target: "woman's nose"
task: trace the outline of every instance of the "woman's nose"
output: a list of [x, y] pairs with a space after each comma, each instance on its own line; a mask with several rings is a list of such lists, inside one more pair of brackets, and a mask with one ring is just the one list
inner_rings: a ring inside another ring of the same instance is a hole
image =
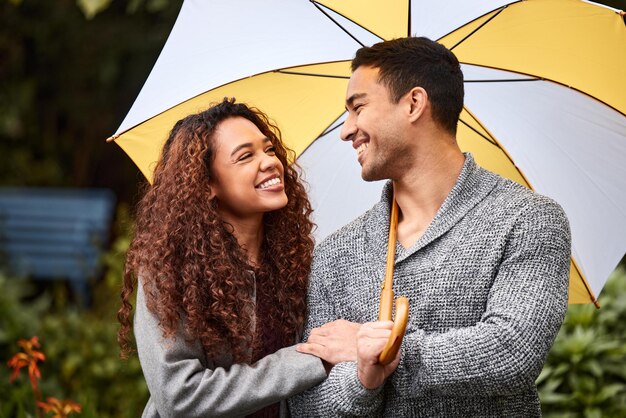
[[262, 171], [265, 171], [270, 170], [276, 167], [281, 163], [275, 155], [270, 155], [264, 154], [261, 161], [261, 165], [260, 167]]

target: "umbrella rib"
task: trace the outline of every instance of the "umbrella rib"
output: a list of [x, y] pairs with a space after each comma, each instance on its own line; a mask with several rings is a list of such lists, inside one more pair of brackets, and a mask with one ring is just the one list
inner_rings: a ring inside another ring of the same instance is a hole
[[[326, 128], [316, 139], [317, 139], [330, 133], [334, 131], [343, 125], [343, 123], [341, 123], [335, 126], [330, 129]], [[335, 120], [336, 121], [338, 118], [335, 119]], [[334, 124], [334, 121], [333, 122]]]
[[[113, 142], [129, 131], [151, 120], [181, 104], [185, 103], [211, 91], [237, 82], [250, 77], [244, 77], [239, 79], [229, 81], [220, 85], [211, 88], [187, 99], [160, 112], [148, 118], [141, 122], [139, 122], [107, 138], [105, 142]], [[291, 72], [280, 70], [272, 70], [252, 75], [251, 77], [259, 76], [273, 72], [285, 73], [297, 75], [304, 75], [324, 77], [344, 78], [349, 80], [349, 77], [345, 76], [321, 75], [310, 73], [312, 74], [305, 73]], [[311, 63], [310, 65], [315, 65], [321, 63]], [[294, 68], [293, 66], [288, 68]]]
[[[498, 70], [524, 75], [529, 77], [533, 77], [533, 79], [515, 79], [507, 80], [503, 79], [499, 80], [483, 80], [486, 82], [493, 82], [504, 81], [508, 82], [515, 81], [537, 81], [550, 82], [575, 91], [588, 97], [626, 117], [626, 112], [622, 111], [611, 104], [589, 93], [572, 86], [553, 79], [534, 74], [517, 71], [509, 68], [485, 65], [464, 61], [460, 61], [461, 64], [471, 65]], [[482, 82], [479, 80], [464, 80], [464, 82]]]
[[[320, 5], [314, 0], [308, 0], [312, 3], [328, 18], [357, 42], [364, 47], [365, 45], [361, 42], [353, 35], [327, 13], [323, 10], [321, 5]], [[377, 37], [382, 40], [384, 40], [384, 38], [376, 33], [353, 20], [341, 13], [340, 13], [333, 9], [327, 6], [323, 6], [325, 7], [341, 16], [347, 20], [351, 22]]]
[[326, 74], [322, 74], [308, 73], [291, 71], [277, 70], [276, 72], [283, 74], [294, 75], [306, 76], [317, 77], [336, 78], [339, 79], [348, 79], [351, 77], [347, 76], [342, 76]]
[[301, 151], [300, 155], [304, 154], [313, 144], [317, 140], [322, 137], [337, 129], [344, 124], [343, 123], [343, 122], [338, 124], [334, 127], [330, 129], [327, 129], [331, 126], [345, 113], [345, 111], [341, 111], [343, 112], [338, 116], [329, 124], [322, 131], [314, 140], [310, 142], [308, 146], [303, 150]]
[[316, 1], [312, 0], [310, 0], [318, 10], [322, 13], [334, 23], [354, 40], [363, 47], [366, 46], [341, 25], [327, 13], [326, 13]]
[[464, 83], [488, 83], [507, 82], [505, 83], [514, 82], [530, 82], [541, 81], [538, 79], [488, 79], [484, 80], [464, 80]]
[[464, 119], [459, 118], [459, 121], [465, 125], [467, 127], [473, 131], [487, 141], [493, 145], [501, 149], [500, 145], [494, 140], [476, 129], [463, 120]]
[[[530, 189], [534, 191], [535, 189], [529, 181], [524, 174], [515, 163], [513, 159], [502, 145], [498, 141], [495, 136], [491, 134], [487, 128], [481, 122], [468, 108], [464, 106], [463, 108], [473, 119], [477, 123], [485, 130], [491, 138], [491, 140], [487, 139], [484, 135], [479, 132], [476, 133], [486, 139], [500, 149], [515, 168], [521, 177], [526, 183]], [[471, 129], [475, 131], [471, 126], [467, 126]], [[462, 122], [466, 125], [468, 123]]]
[[492, 20], [502, 12], [509, 5], [506, 5], [501, 8], [492, 16], [475, 29], [463, 38], [450, 48], [448, 48], [452, 51], [453, 50], [462, 43], [474, 34]]

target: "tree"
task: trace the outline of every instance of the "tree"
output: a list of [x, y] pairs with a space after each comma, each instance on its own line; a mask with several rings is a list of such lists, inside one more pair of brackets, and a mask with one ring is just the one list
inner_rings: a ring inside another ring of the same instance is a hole
[[109, 187], [116, 190], [121, 200], [132, 200], [136, 193], [136, 184], [141, 175], [119, 147], [105, 142], [122, 120], [139, 91], [167, 38], [181, 5], [179, 1], [144, 1], [116, 2], [91, 0], [42, 2], [13, 0], [0, 3], [0, 112], [0, 183], [6, 185], [71, 186], [79, 187], [94, 186]]

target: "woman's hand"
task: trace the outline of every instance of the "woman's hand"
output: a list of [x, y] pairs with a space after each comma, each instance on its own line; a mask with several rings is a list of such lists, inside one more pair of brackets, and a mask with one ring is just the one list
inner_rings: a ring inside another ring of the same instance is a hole
[[296, 350], [300, 352], [315, 355], [323, 360], [328, 371], [336, 364], [340, 362], [353, 361], [357, 361], [357, 333], [361, 325], [345, 320], [335, 320], [312, 330], [308, 340], [304, 343], [298, 345]]

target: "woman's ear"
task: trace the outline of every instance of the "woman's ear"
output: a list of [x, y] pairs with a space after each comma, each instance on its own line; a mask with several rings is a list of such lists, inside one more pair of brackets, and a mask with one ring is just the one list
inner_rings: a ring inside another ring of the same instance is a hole
[[213, 200], [217, 198], [216, 188], [214, 183], [215, 179], [214, 178], [210, 178], [209, 180], [208, 189], [209, 194], [208, 196], [209, 200]]
[[423, 114], [424, 110], [427, 105], [428, 101], [428, 95], [426, 90], [421, 87], [415, 87], [409, 91], [408, 96], [410, 108], [409, 109], [409, 120], [414, 123]]

